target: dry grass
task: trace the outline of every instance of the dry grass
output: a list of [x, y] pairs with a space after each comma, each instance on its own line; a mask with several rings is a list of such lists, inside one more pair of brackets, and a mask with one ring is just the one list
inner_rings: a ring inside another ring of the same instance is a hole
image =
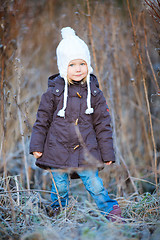
[[[31, 190], [31, 192], [22, 188], [19, 180], [19, 176], [9, 177], [6, 179], [1, 179], [0, 194], [0, 239], [31, 239], [42, 239], [47, 240], [55, 238], [58, 239], [103, 239], [106, 235], [108, 239], [119, 239], [119, 235], [123, 239], [142, 239], [142, 235], [147, 234], [150, 236], [158, 227], [160, 223], [159, 190], [152, 195], [148, 193], [141, 195], [133, 195], [128, 198], [117, 198], [118, 201], [122, 209], [122, 214], [126, 221], [126, 223], [110, 223], [97, 209], [95, 203], [88, 201], [84, 196], [82, 200], [78, 200], [74, 191], [75, 196], [70, 196], [69, 206], [61, 211], [61, 212], [58, 216], [54, 217], [52, 208], [50, 206], [51, 202], [44, 200], [40, 195], [38, 190]], [[9, 183], [10, 187], [10, 194], [6, 187]]]
[[[35, 3], [23, 0], [16, 4], [7, 1], [0, 7], [4, 10], [0, 12], [4, 17], [2, 22], [3, 30], [1, 39], [2, 43], [5, 47], [2, 52], [2, 68], [1, 95], [6, 94], [1, 99], [1, 128], [0, 132], [1, 140], [1, 167], [6, 173], [12, 169], [12, 165], [13, 159], [24, 159], [24, 165], [21, 166], [21, 172], [25, 171], [23, 167], [25, 164], [28, 188], [30, 179], [27, 173], [27, 168], [30, 168], [32, 160], [27, 154], [31, 128], [34, 122], [41, 94], [47, 89], [47, 79], [49, 75], [57, 72], [55, 50], [60, 39], [60, 28], [64, 26], [69, 25], [74, 28], [78, 35], [84, 39], [90, 47], [92, 58], [92, 64], [97, 73], [101, 87], [106, 97], [112, 118], [115, 148], [117, 155], [117, 163], [122, 165], [124, 169], [124, 175], [129, 175], [135, 177], [144, 178], [149, 175], [154, 177], [149, 177], [151, 181], [157, 180], [157, 173], [159, 161], [159, 140], [158, 128], [159, 124], [158, 97], [157, 93], [159, 88], [158, 66], [158, 50], [156, 53], [155, 48], [158, 49], [158, 24], [154, 30], [151, 19], [142, 0], [138, 5], [130, 4], [127, 9], [127, 0], [119, 7], [116, 2], [110, 1], [105, 2], [83, 1], [80, 5], [75, 1], [68, 1], [65, 3], [56, 0], [53, 5], [52, 1]], [[151, 101], [153, 94], [157, 100]], [[132, 18], [129, 17], [129, 10]], [[144, 27], [144, 17], [146, 23]], [[14, 32], [12, 25], [14, 23]], [[147, 46], [147, 52], [144, 50]], [[91, 12], [91, 16], [87, 15]], [[143, 162], [145, 166], [143, 169]]]

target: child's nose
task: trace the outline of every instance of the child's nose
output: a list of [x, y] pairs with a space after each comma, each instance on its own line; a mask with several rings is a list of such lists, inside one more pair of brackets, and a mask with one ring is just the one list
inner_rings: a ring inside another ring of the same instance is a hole
[[80, 71], [81, 70], [80, 65], [77, 65], [76, 67], [76, 71]]

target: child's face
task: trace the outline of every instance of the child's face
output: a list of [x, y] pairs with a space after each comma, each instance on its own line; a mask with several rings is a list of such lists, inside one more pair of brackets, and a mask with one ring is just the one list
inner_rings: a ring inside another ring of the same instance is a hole
[[75, 81], [80, 81], [86, 77], [88, 73], [88, 69], [87, 64], [84, 60], [80, 59], [76, 59], [71, 61], [70, 62], [68, 66], [67, 73], [68, 78]]

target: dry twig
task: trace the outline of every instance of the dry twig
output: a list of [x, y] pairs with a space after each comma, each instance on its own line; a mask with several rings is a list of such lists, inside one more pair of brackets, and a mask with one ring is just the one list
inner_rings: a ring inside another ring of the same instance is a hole
[[151, 115], [150, 106], [148, 98], [148, 93], [146, 83], [144, 71], [144, 68], [142, 58], [140, 52], [138, 40], [136, 31], [135, 26], [133, 20], [132, 13], [131, 13], [129, 1], [127, 0], [127, 5], [129, 13], [132, 26], [134, 39], [135, 45], [137, 51], [138, 57], [140, 64], [142, 76], [144, 89], [145, 93], [145, 98], [147, 106], [148, 113], [150, 126], [151, 135], [152, 139], [154, 155], [154, 164], [151, 165], [154, 165], [155, 178], [156, 186], [158, 185], [157, 172], [157, 156], [156, 145], [154, 135], [152, 122]]

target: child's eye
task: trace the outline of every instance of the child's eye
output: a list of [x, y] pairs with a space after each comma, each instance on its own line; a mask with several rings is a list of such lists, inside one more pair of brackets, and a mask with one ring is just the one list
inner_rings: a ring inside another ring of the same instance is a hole
[[73, 64], [68, 65], [71, 67], [72, 67], [75, 65]]
[[81, 63], [82, 66], [86, 64], [85, 63]]

